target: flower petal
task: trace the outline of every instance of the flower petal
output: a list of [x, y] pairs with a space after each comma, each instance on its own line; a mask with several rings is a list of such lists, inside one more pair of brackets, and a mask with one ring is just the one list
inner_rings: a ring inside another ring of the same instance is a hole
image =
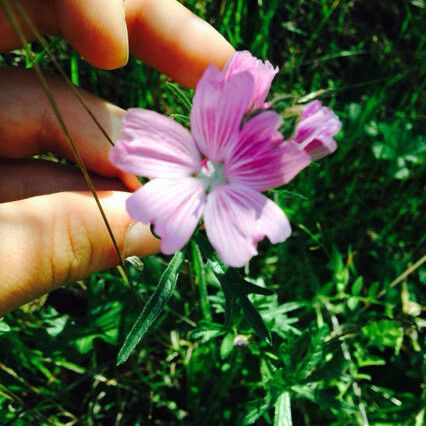
[[225, 80], [227, 80], [232, 76], [238, 73], [246, 71], [250, 72], [254, 79], [254, 88], [252, 104], [252, 108], [265, 108], [265, 101], [268, 95], [272, 81], [278, 72], [278, 67], [274, 67], [269, 61], [264, 62], [257, 58], [247, 51], [235, 52], [224, 68]]
[[118, 141], [110, 153], [110, 160], [115, 166], [124, 171], [149, 178], [157, 178], [162, 177], [166, 178], [188, 176], [199, 170], [201, 162], [200, 155], [189, 131], [176, 122], [169, 118], [153, 111], [135, 108], [127, 111], [123, 120], [123, 140]]
[[193, 136], [201, 152], [212, 162], [221, 162], [230, 146], [236, 143], [240, 129], [241, 122], [251, 103], [254, 84], [253, 77], [247, 72], [240, 73], [232, 77], [225, 83], [222, 73], [215, 66], [209, 66], [199, 81], [195, 92], [191, 114], [191, 128]]
[[259, 191], [264, 191], [288, 183], [291, 179], [311, 162], [310, 156], [301, 149], [297, 143], [284, 141], [278, 130], [281, 123], [281, 118], [277, 113], [270, 111], [265, 111], [251, 118], [244, 126], [240, 134], [238, 142], [225, 163], [224, 172], [228, 182], [243, 184]]
[[257, 254], [256, 246], [266, 235], [272, 243], [281, 242], [288, 238], [291, 233], [291, 227], [283, 211], [273, 202], [255, 190], [239, 185], [222, 185], [215, 188], [208, 196], [204, 215], [204, 219], [207, 235], [211, 243], [224, 262], [233, 267], [242, 267], [253, 256]]
[[148, 224], [153, 224], [155, 234], [161, 238], [161, 250], [165, 255], [174, 253], [183, 247], [192, 235], [202, 215], [206, 200], [203, 183], [193, 178], [177, 179], [155, 179], [149, 182], [135, 192], [127, 201], [127, 209], [132, 219]]
[[311, 156], [312, 160], [317, 160], [332, 153], [337, 149], [337, 145], [333, 138], [334, 135], [338, 133], [341, 127], [341, 123], [339, 119], [333, 111], [327, 107], [323, 107], [320, 101], [316, 100], [306, 105], [303, 109], [301, 119], [297, 125], [295, 130], [295, 134], [292, 140], [296, 142]]

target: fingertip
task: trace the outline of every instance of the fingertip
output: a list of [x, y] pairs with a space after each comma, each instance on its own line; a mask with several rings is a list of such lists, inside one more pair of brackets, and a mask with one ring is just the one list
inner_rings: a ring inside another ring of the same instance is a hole
[[155, 237], [152, 233], [149, 226], [138, 222], [130, 225], [127, 232], [125, 240], [123, 256], [125, 257], [134, 256], [143, 256], [158, 253], [160, 250], [160, 240]]
[[203, 72], [208, 65], [213, 64], [219, 68], [223, 67], [234, 51], [230, 43], [216, 30], [209, 24], [192, 13], [176, 0], [127, 0], [125, 4], [126, 10], [126, 18], [129, 31], [130, 51], [149, 65], [166, 74], [185, 86], [194, 87]]
[[[83, 58], [87, 60], [90, 64], [97, 68], [107, 70], [114, 70], [123, 67], [128, 64], [129, 56], [129, 52], [127, 39], [125, 43], [115, 43], [117, 45], [115, 48], [113, 47], [107, 52], [102, 49], [96, 50], [96, 49], [90, 52], [89, 56], [85, 56], [81, 53]], [[102, 39], [100, 43], [101, 44], [109, 46], [113, 46], [115, 40], [110, 43], [107, 39]]]
[[142, 185], [138, 178], [134, 175], [129, 174], [121, 171], [118, 171], [118, 177], [129, 190], [134, 191], [141, 187]]
[[83, 58], [96, 67], [109, 70], [121, 67], [127, 64], [129, 56], [129, 47], [123, 0], [112, 0], [102, 3], [102, 8], [97, 0], [87, 0], [83, 2], [77, 2], [73, 0], [56, 0], [56, 7], [57, 17], [62, 34], [80, 54]]
[[[209, 65], [214, 65], [221, 70], [235, 51], [232, 46], [215, 28], [205, 21], [193, 15], [191, 26], [188, 30], [187, 34], [181, 40], [182, 44], [187, 55], [183, 54], [182, 56], [185, 60], [184, 66], [180, 69], [180, 73], [177, 78], [184, 85], [190, 87], [195, 87], [202, 74]], [[196, 35], [198, 42], [193, 44], [194, 35]], [[190, 67], [192, 72], [187, 72]]]

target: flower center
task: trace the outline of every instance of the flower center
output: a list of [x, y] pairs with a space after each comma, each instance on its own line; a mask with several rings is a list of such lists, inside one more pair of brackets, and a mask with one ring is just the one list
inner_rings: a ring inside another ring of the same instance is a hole
[[215, 164], [211, 162], [211, 161], [207, 159], [203, 159], [201, 162], [201, 168], [199, 172], [194, 176], [199, 179], [203, 182], [205, 187], [206, 191], [211, 191], [215, 186], [226, 183], [226, 179], [223, 173], [223, 169], [224, 165], [221, 163]]

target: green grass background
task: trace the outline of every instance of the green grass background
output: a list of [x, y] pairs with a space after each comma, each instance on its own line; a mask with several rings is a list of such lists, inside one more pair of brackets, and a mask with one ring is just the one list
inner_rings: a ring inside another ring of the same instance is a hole
[[[129, 266], [134, 289], [127, 288], [116, 270], [98, 274], [52, 293], [39, 308], [33, 306], [7, 315], [0, 323], [0, 425], [292, 425], [423, 425], [425, 416], [424, 313], [426, 270], [415, 263], [425, 255], [425, 98], [425, 2], [421, 0], [390, 1], [270, 0], [187, 0], [185, 4], [220, 30], [239, 49], [247, 49], [281, 67], [271, 93], [292, 102], [318, 98], [335, 110], [343, 121], [338, 152], [303, 171], [291, 184], [270, 193], [290, 217], [294, 230], [292, 238], [280, 245], [260, 244], [261, 253], [244, 272], [251, 281], [274, 290], [274, 296], [254, 296], [252, 300], [273, 334], [272, 346], [258, 339], [248, 324], [236, 303], [232, 327], [223, 326], [224, 295], [215, 281], [207, 276], [208, 303], [185, 265], [168, 308], [126, 364], [116, 368], [116, 357], [126, 335], [143, 306], [133, 295], [136, 290], [145, 301], [153, 292], [168, 259], [160, 256], [145, 258], [143, 272]], [[167, 86], [167, 79], [134, 59], [123, 69], [112, 72], [96, 70], [83, 61], [63, 42], [51, 38], [51, 48], [76, 84], [125, 108], [138, 105], [168, 114], [185, 113], [181, 103]], [[9, 65], [26, 66], [23, 54], [16, 52], [2, 55], [0, 61]], [[55, 70], [36, 42], [31, 46], [45, 70]], [[233, 338], [241, 334], [248, 345], [236, 348]]]

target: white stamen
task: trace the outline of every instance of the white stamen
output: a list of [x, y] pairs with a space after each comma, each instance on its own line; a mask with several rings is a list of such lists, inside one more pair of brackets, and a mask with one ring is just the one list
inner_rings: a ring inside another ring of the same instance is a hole
[[223, 164], [219, 163], [220, 164], [214, 164], [209, 160], [203, 160], [201, 169], [199, 173], [195, 177], [201, 180], [205, 187], [206, 191], [211, 191], [215, 186], [226, 183], [226, 179], [223, 173]]

